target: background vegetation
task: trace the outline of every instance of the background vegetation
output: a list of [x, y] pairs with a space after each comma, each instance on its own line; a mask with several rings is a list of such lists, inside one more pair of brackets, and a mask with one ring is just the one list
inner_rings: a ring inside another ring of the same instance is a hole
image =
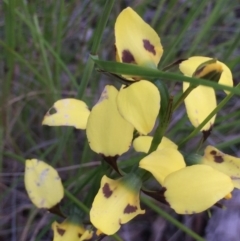
[[[0, 240], [22, 241], [29, 240], [51, 240], [52, 234], [49, 227], [55, 216], [43, 210], [36, 209], [30, 202], [25, 191], [23, 181], [24, 162], [26, 158], [38, 158], [46, 161], [58, 169], [67, 189], [89, 207], [98, 187], [103, 171], [99, 165], [101, 160], [89, 148], [83, 131], [78, 131], [72, 128], [50, 128], [41, 124], [44, 115], [56, 100], [66, 97], [80, 97], [91, 106], [96, 102], [106, 83], [118, 84], [115, 79], [95, 71], [86, 73], [86, 64], [95, 36], [96, 27], [103, 13], [103, 8], [106, 1], [74, 0], [45, 1], [35, 0], [4, 0], [0, 6], [0, 173]], [[197, 55], [215, 57], [229, 66], [233, 73], [235, 85], [240, 82], [240, 6], [238, 0], [227, 1], [223, 0], [163, 0], [159, 1], [147, 0], [117, 0], [114, 4], [97, 53], [101, 59], [115, 61], [114, 40], [114, 22], [121, 10], [127, 6], [134, 8], [160, 35], [164, 51], [160, 66], [164, 66], [177, 59]], [[238, 240], [239, 231], [234, 225], [240, 222], [239, 216], [233, 216], [240, 203], [237, 199], [240, 195], [236, 192], [236, 198], [230, 202], [226, 211], [213, 210], [213, 218], [209, 219], [207, 213], [186, 217], [175, 215], [173, 211], [161, 205], [170, 214], [208, 240]], [[123, 226], [119, 235], [123, 240], [192, 240], [190, 237], [160, 216], [152, 209], [142, 205], [148, 210], [147, 215], [137, 217], [130, 224]], [[233, 96], [226, 105], [218, 114], [216, 123], [207, 143], [213, 145], [230, 154], [240, 156], [240, 96]], [[175, 114], [167, 133], [168, 137], [178, 144], [194, 130], [189, 122], [183, 104]], [[193, 152], [201, 136], [200, 134], [183, 145], [185, 152]], [[181, 91], [181, 83], [177, 84], [168, 82], [172, 95]], [[90, 78], [85, 89], [81, 84], [88, 73]], [[217, 91], [219, 102], [226, 96], [222, 91]], [[231, 228], [218, 230], [223, 225]], [[66, 198], [65, 203], [71, 202]]]

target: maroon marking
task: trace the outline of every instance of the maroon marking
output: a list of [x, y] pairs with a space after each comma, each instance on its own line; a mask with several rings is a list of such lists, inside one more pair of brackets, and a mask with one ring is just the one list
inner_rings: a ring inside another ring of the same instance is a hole
[[122, 55], [122, 61], [125, 63], [136, 63], [134, 58], [132, 54], [129, 50], [123, 50]]
[[78, 237], [79, 239], [82, 235], [83, 234], [78, 233]]
[[156, 55], [156, 52], [154, 47], [150, 42], [149, 40], [144, 39], [143, 41], [143, 45], [145, 49], [149, 52], [150, 52], [154, 55]]
[[136, 212], [137, 208], [136, 206], [133, 206], [129, 204], [125, 207], [124, 212], [124, 213], [128, 214]]
[[212, 155], [216, 155], [218, 153], [214, 150], [209, 153]]
[[48, 111], [47, 115], [52, 115], [58, 112], [57, 111], [54, 107], [53, 107]]
[[225, 161], [223, 159], [222, 156], [216, 156], [218, 155], [214, 156], [214, 161], [217, 163], [221, 163]]
[[106, 198], [109, 198], [112, 194], [112, 190], [110, 188], [108, 183], [105, 183], [102, 189], [103, 193]]
[[229, 177], [233, 180], [239, 180], [240, 178], [240, 177], [233, 176]]
[[63, 229], [59, 229], [61, 228], [57, 227], [57, 231], [61, 237], [62, 236], [63, 236], [65, 232], [65, 230]]

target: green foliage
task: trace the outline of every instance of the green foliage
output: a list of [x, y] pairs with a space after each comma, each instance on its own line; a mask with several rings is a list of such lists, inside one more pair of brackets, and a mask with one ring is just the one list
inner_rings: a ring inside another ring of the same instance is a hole
[[[6, 241], [14, 236], [16, 240], [30, 239], [30, 234], [34, 234], [34, 240], [39, 240], [43, 237], [49, 237], [49, 231], [51, 218], [40, 223], [37, 214], [40, 213], [31, 207], [25, 193], [22, 179], [24, 159], [36, 156], [58, 168], [66, 189], [65, 196], [86, 213], [89, 209], [93, 198], [99, 187], [99, 181], [103, 173], [110, 172], [108, 167], [100, 167], [99, 157], [89, 149], [85, 133], [70, 128], [62, 127], [50, 128], [41, 124], [44, 115], [57, 99], [71, 97], [82, 99], [91, 106], [95, 104], [104, 86], [109, 83], [119, 84], [116, 77], [99, 73], [96, 67], [115, 74], [138, 74], [154, 81], [159, 78], [167, 85], [170, 96], [179, 93], [181, 81], [210, 86], [218, 90], [227, 90], [232, 92], [224, 98], [219, 94], [221, 100], [215, 109], [197, 129], [190, 126], [183, 108], [179, 108], [173, 115], [167, 130], [164, 124], [158, 133], [165, 133], [176, 142], [184, 150], [192, 152], [201, 138], [200, 130], [214, 114], [219, 113], [211, 140], [217, 147], [239, 156], [240, 137], [239, 86], [240, 73], [239, 62], [240, 22], [236, 12], [238, 1], [202, 1], [198, 3], [188, 0], [183, 2], [174, 0], [148, 1], [132, 1], [131, 5], [150, 23], [160, 36], [164, 50], [163, 61], [160, 62], [160, 69], [178, 59], [196, 55], [202, 55], [215, 57], [227, 64], [233, 72], [236, 87], [227, 87], [213, 82], [187, 77], [177, 74], [107, 61], [115, 61], [114, 44], [114, 23], [117, 15], [125, 5], [125, 1], [72, 1], [44, 1], [4, 0], [4, 9], [0, 9], [1, 22], [5, 24], [0, 26], [0, 100], [0, 176], [3, 187], [0, 203], [0, 210], [10, 210], [12, 222], [8, 219], [3, 221], [3, 230], [11, 230], [11, 233], [0, 233]], [[143, 202], [151, 209], [198, 241], [203, 239], [159, 208], [144, 197]], [[139, 157], [135, 156], [128, 161], [120, 161], [120, 169], [129, 170], [130, 164], [139, 162]], [[8, 198], [12, 200], [11, 205], [7, 203]], [[13, 222], [19, 227], [14, 230]], [[10, 213], [3, 212], [4, 217]], [[115, 240], [121, 240], [117, 235]], [[27, 214], [21, 212], [25, 209]], [[21, 196], [21, 201], [16, 200]], [[67, 202], [63, 205], [68, 206]]]

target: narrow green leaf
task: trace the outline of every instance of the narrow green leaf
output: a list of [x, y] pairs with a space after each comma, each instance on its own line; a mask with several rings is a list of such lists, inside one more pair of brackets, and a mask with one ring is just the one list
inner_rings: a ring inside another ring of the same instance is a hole
[[175, 82], [186, 82], [190, 83], [194, 85], [200, 85], [212, 87], [212, 88], [222, 90], [226, 90], [234, 94], [240, 95], [240, 89], [233, 87], [231, 87], [213, 82], [208, 80], [197, 78], [189, 77], [178, 74], [173, 73], [163, 72], [157, 69], [154, 69], [145, 67], [141, 67], [136, 65], [130, 64], [107, 61], [98, 60], [95, 56], [91, 56], [94, 61], [97, 65], [100, 68], [107, 72], [120, 75], [124, 75], [137, 76], [142, 78], [143, 79], [147, 79], [151, 81], [152, 82], [156, 80], [157, 79], [164, 79], [169, 80]]

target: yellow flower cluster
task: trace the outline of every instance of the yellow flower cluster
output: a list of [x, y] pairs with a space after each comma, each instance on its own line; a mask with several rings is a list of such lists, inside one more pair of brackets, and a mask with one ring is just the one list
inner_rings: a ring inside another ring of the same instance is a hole
[[[93, 151], [106, 157], [117, 157], [128, 151], [132, 144], [136, 152], [148, 153], [150, 148], [153, 137], [147, 136], [153, 129], [160, 110], [161, 99], [158, 88], [151, 82], [131, 76], [123, 76], [133, 82], [128, 86], [122, 86], [118, 91], [113, 85], [107, 85], [104, 89], [99, 100], [90, 111], [83, 101], [75, 99], [64, 99], [57, 101], [44, 117], [42, 124], [52, 126], [72, 126], [78, 129], [85, 129], [90, 147]], [[211, 145], [206, 148], [204, 156], [200, 158], [198, 165], [186, 166], [185, 160], [175, 143], [164, 137], [155, 151], [145, 156], [139, 163], [139, 168], [144, 169], [152, 174], [164, 190], [164, 196], [168, 204], [179, 214], [189, 214], [198, 213], [208, 209], [220, 200], [230, 195], [234, 187], [240, 188], [240, 159], [222, 153]], [[130, 173], [116, 180], [103, 176], [99, 190], [93, 202], [90, 212], [90, 221], [100, 232], [109, 235], [113, 234], [118, 231], [121, 225], [128, 222], [139, 214], [146, 213], [140, 207], [140, 201], [139, 197], [142, 181], [138, 175]], [[115, 25], [116, 49], [116, 57], [117, 61], [156, 69], [163, 53], [163, 49], [158, 35], [135, 11], [128, 7], [121, 12], [117, 18]], [[50, 208], [59, 203], [63, 196], [63, 188], [59, 177], [56, 171], [46, 163], [34, 159], [26, 161], [25, 184], [29, 197], [38, 208]], [[209, 75], [216, 76], [219, 83], [231, 86], [233, 85], [231, 72], [226, 65], [219, 61], [207, 57], [195, 56], [181, 62], [179, 66], [181, 72], [186, 76], [204, 78]], [[192, 124], [196, 127], [217, 107], [215, 92], [212, 88], [199, 85], [195, 87], [185, 100], [187, 113]], [[61, 224], [54, 222], [52, 226], [54, 233], [54, 241], [61, 240], [86, 240], [92, 238], [92, 233], [85, 230], [80, 224], [76, 225], [66, 220]], [[209, 130], [215, 121], [215, 115], [203, 128], [202, 130]], [[134, 129], [141, 135], [132, 141]], [[183, 92], [189, 87], [189, 83], [183, 83]]]

